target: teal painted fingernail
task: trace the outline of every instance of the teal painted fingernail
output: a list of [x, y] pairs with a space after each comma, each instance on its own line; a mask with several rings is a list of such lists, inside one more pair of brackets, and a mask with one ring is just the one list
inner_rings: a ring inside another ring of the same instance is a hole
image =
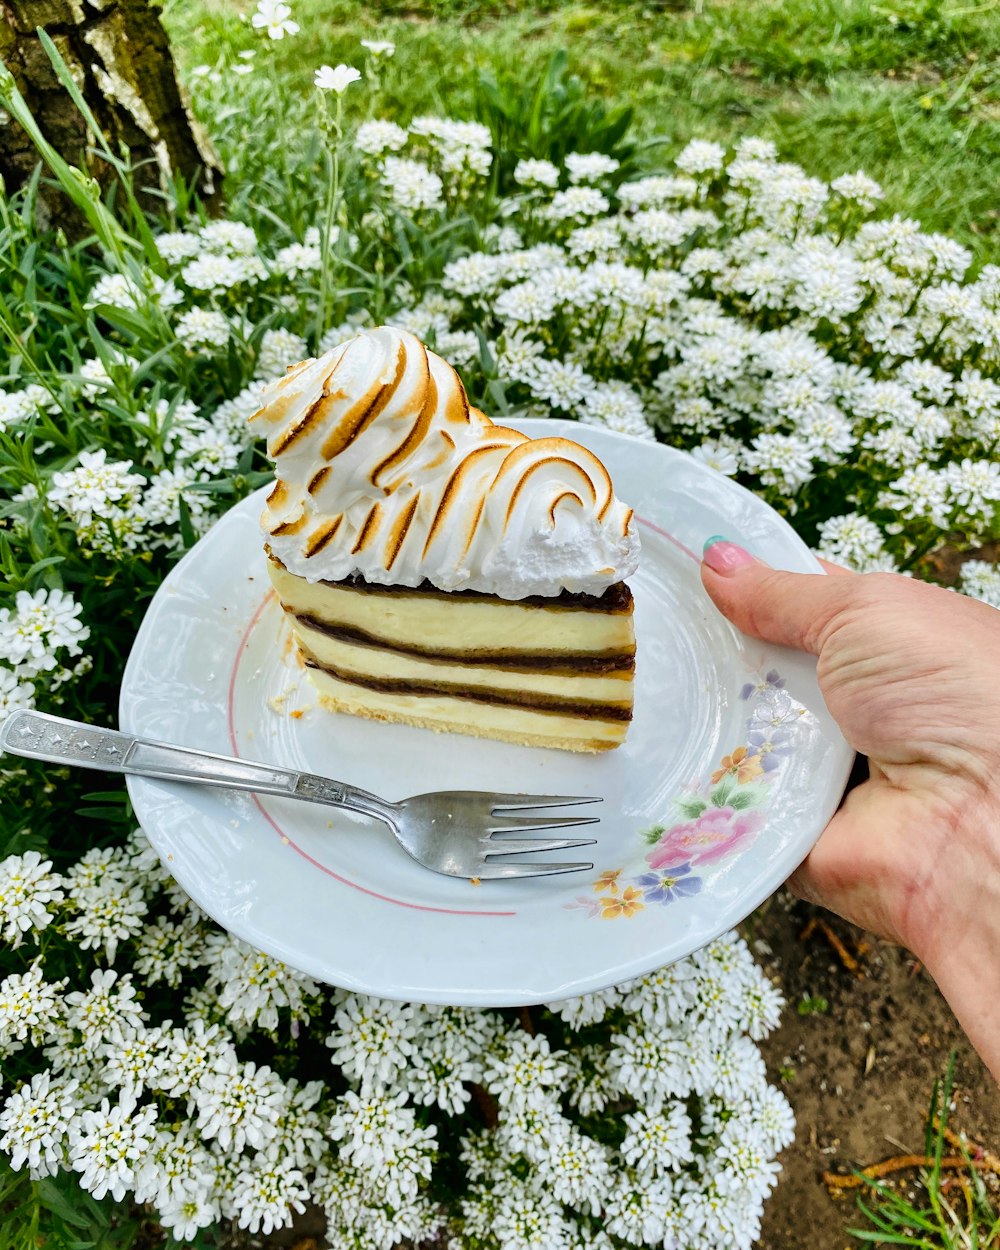
[[722, 536], [712, 536], [705, 545], [703, 559], [706, 565], [715, 572], [727, 576], [756, 563], [755, 557], [741, 546]]
[[703, 548], [703, 555], [713, 545], [717, 543], [727, 543], [731, 541], [725, 536], [717, 534], [708, 538], [705, 542]]

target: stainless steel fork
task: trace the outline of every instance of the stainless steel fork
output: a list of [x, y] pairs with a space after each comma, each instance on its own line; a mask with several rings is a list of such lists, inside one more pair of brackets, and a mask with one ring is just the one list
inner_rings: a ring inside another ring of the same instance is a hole
[[392, 802], [358, 788], [322, 776], [154, 741], [29, 710], [13, 712], [0, 726], [0, 750], [63, 765], [71, 764], [104, 771], [289, 797], [346, 809], [376, 818], [388, 825], [405, 851], [421, 865], [444, 875], [483, 880], [543, 876], [590, 869], [593, 863], [509, 862], [512, 855], [569, 850], [595, 843], [595, 839], [554, 839], [504, 836], [597, 823], [597, 817], [524, 815], [518, 813], [602, 801], [594, 796], [569, 797], [472, 791], [445, 791], [423, 794]]

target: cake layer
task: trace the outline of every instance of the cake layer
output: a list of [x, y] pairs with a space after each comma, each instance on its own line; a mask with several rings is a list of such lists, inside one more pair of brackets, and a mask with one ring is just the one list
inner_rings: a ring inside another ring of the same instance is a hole
[[627, 714], [632, 704], [632, 667], [603, 673], [579, 672], [569, 667], [541, 668], [496, 667], [415, 656], [385, 647], [372, 647], [334, 637], [303, 620], [292, 617], [293, 632], [305, 653], [322, 667], [346, 679], [366, 684], [391, 682], [428, 692], [476, 694], [499, 701], [508, 701], [516, 694], [521, 702], [535, 704], [557, 699], [565, 705], [607, 705]]
[[513, 742], [522, 745], [594, 752], [615, 748], [624, 740], [629, 721], [567, 716], [561, 712], [478, 702], [441, 695], [412, 695], [376, 691], [341, 680], [321, 669], [310, 667], [309, 673], [322, 702], [331, 709], [378, 720], [410, 724], [417, 727]]
[[583, 596], [570, 597], [570, 602], [508, 601], [485, 595], [446, 594], [434, 591], [361, 587], [352, 583], [307, 582], [271, 559], [268, 563], [271, 580], [284, 607], [313, 626], [323, 628], [348, 641], [391, 648], [422, 657], [487, 662], [510, 660], [526, 668], [532, 659], [560, 659], [577, 667], [580, 658], [631, 661], [635, 652], [630, 593], [611, 611], [597, 606], [602, 600]]

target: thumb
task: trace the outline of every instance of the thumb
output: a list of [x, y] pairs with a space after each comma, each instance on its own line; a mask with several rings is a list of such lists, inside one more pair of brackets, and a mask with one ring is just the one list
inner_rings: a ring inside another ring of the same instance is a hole
[[758, 560], [743, 548], [720, 536], [713, 536], [705, 545], [702, 567], [703, 584], [716, 606], [742, 632], [766, 641], [817, 654], [831, 624], [856, 599], [858, 575], [828, 565], [831, 575], [794, 573], [774, 569]]

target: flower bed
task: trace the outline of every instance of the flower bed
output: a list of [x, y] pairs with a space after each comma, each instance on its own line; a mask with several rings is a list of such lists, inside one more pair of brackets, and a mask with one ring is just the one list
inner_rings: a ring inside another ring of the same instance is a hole
[[[102, 218], [104, 250], [38, 234], [28, 198], [3, 206], [7, 257], [0, 319], [14, 347], [0, 397], [0, 460], [7, 491], [0, 547], [9, 600], [0, 613], [0, 713], [31, 705], [112, 721], [117, 678], [142, 611], [170, 563], [232, 503], [267, 478], [247, 426], [266, 380], [367, 325], [386, 321], [412, 330], [458, 367], [473, 401], [494, 416], [563, 415], [648, 440], [662, 438], [758, 491], [825, 555], [859, 569], [927, 573], [936, 547], [996, 537], [1000, 483], [1000, 267], [969, 275], [970, 256], [952, 241], [876, 213], [881, 190], [861, 173], [822, 183], [752, 138], [727, 155], [716, 143], [692, 142], [665, 167], [641, 169], [623, 145], [551, 161], [498, 149], [486, 126], [447, 118], [372, 119], [348, 128], [339, 97], [352, 80], [331, 70], [317, 86], [337, 96], [289, 172], [287, 218], [244, 204], [240, 220], [180, 215], [146, 238], [135, 220]], [[6, 760], [0, 873], [2, 1138], [11, 1167], [109, 1201], [148, 1203], [178, 1240], [204, 1239], [223, 1220], [268, 1233], [312, 1201], [327, 1212], [333, 1245], [377, 1248], [438, 1237], [465, 1247], [682, 1245], [693, 1250], [750, 1245], [792, 1127], [786, 1100], [768, 1084], [756, 1044], [775, 1023], [781, 1001], [734, 934], [659, 975], [523, 1014], [393, 1004], [323, 988], [218, 930], [168, 877], [115, 792]], [[719, 838], [702, 810], [663, 812], [664, 839]], [[963, 567], [962, 588], [1000, 607], [1000, 574], [983, 560]], [[292, 191], [311, 159], [324, 174], [310, 200]], [[722, 762], [722, 770], [765, 768], [754, 752]]]

